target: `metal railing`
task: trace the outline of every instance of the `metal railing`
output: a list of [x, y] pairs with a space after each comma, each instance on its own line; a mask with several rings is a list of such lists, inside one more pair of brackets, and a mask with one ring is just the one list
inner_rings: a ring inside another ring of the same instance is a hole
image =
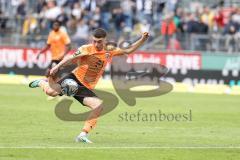
[[[213, 53], [221, 51], [226, 52], [230, 54], [240, 54], [240, 34], [238, 33], [234, 35], [222, 35], [221, 33], [201, 34], [184, 34], [176, 33], [174, 36], [166, 38], [170, 41], [167, 43], [165, 37], [159, 34], [159, 28], [155, 29], [155, 31], [152, 29], [153, 35], [148, 42], [143, 48], [150, 50], [162, 50], [166, 49], [173, 50], [177, 50], [181, 49], [184, 50], [205, 51], [209, 51]], [[25, 19], [17, 18], [12, 18], [0, 17], [0, 46], [7, 46], [28, 47], [39, 48], [43, 47], [46, 42], [48, 33], [50, 30], [50, 28], [41, 28], [38, 24], [34, 30], [35, 31], [30, 31], [26, 34], [23, 34], [23, 24]], [[71, 40], [73, 41], [72, 46], [77, 47], [85, 42], [89, 42], [89, 39], [81, 39], [75, 38]], [[131, 31], [126, 38], [129, 39], [133, 39], [137, 37], [131, 35]], [[110, 33], [110, 37], [114, 37], [115, 30]], [[70, 37], [73, 37], [73, 34], [70, 34]], [[35, 19], [39, 20], [38, 18]]]
[[[240, 54], [240, 37], [236, 36], [216, 34], [208, 35], [186, 34], [182, 34], [181, 39], [177, 39], [177, 36], [171, 37], [167, 46], [165, 45], [166, 43], [164, 42], [165, 38], [161, 35], [150, 39], [142, 49], [149, 50], [180, 50], [203, 51], [208, 51], [214, 54], [218, 52], [225, 52], [228, 54]], [[5, 34], [4, 36], [0, 36], [0, 46], [8, 46], [25, 47], [40, 48], [44, 46], [47, 40], [47, 36], [34, 35], [22, 36], [18, 34]], [[90, 39], [76, 39], [72, 40], [72, 47], [78, 47], [83, 44], [88, 42]], [[133, 39], [136, 37], [132, 37], [129, 39]], [[180, 48], [176, 47], [180, 45]]]
[[240, 54], [240, 36], [236, 34], [237, 35], [223, 35], [220, 33], [216, 33], [212, 34], [178, 34], [168, 38], [169, 40], [167, 44], [165, 41], [166, 37], [162, 36], [155, 37], [154, 40], [150, 42], [144, 46], [144, 49], [151, 50], [172, 50], [172, 51], [176, 50], [180, 50], [201, 51], [208, 51], [208, 53], [213, 53], [224, 52], [228, 54]]

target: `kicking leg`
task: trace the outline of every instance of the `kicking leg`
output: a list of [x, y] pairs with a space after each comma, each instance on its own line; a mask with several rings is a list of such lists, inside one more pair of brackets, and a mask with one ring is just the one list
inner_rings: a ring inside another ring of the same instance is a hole
[[43, 79], [39, 80], [32, 81], [29, 85], [30, 88], [35, 88], [39, 87], [42, 88], [45, 93], [50, 96], [54, 97], [60, 94], [61, 92], [61, 86], [57, 83], [56, 82], [52, 77], [48, 77], [48, 81]]

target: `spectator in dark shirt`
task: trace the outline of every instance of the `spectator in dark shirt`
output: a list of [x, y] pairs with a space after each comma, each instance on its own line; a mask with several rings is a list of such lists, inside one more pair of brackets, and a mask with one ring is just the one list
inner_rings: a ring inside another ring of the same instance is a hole
[[1, 7], [0, 9], [0, 34], [1, 32], [0, 36], [4, 36], [4, 34], [1, 34], [5, 32], [7, 22], [7, 18], [6, 18], [1, 10]]
[[230, 19], [229, 20], [229, 21], [224, 28], [224, 32], [223, 32], [226, 37], [226, 41], [225, 46], [227, 49], [228, 53], [230, 53], [234, 51], [237, 51], [238, 45], [239, 45], [238, 42], [238, 34], [237, 34], [239, 30], [239, 24], [234, 21], [233, 18], [233, 14]]
[[21, 0], [21, 3], [20, 4], [17, 8], [17, 16], [21, 17], [25, 17], [26, 13], [26, 1], [25, 0]]
[[19, 34], [21, 32], [25, 16], [26, 16], [26, 0], [21, 0], [21, 1], [18, 7], [17, 6], [16, 19], [17, 17], [16, 22], [16, 26], [22, 26], [15, 29], [18, 29], [16, 30]]
[[47, 2], [46, 4], [45, 0], [38, 0], [36, 7], [36, 13], [40, 14], [40, 13], [44, 7], [45, 5], [46, 7]]
[[196, 19], [195, 15], [194, 14], [190, 14], [189, 17], [189, 19], [187, 23], [186, 24], [187, 29], [186, 27], [186, 29], [187, 33], [191, 34], [194, 33], [198, 33], [198, 24], [199, 24], [197, 20]]
[[66, 6], [70, 6], [68, 7], [73, 8], [74, 4], [79, 2], [79, 0], [66, 0], [65, 4], [63, 5]]
[[61, 10], [61, 14], [57, 16], [56, 20], [57, 19], [60, 23], [61, 22], [62, 25], [66, 27], [67, 23], [69, 19], [68, 16], [65, 11], [65, 9], [62, 5]]
[[111, 13], [110, 2], [106, 0], [104, 0], [102, 4], [101, 5], [101, 12], [102, 10], [101, 15], [101, 25], [102, 25], [101, 27], [105, 29], [107, 31], [111, 30], [110, 29], [110, 25], [109, 22], [111, 18]]
[[114, 20], [113, 18], [114, 25], [116, 32], [115, 30], [116, 34], [115, 33], [116, 37], [116, 38], [120, 37], [124, 27], [125, 27], [125, 22], [124, 24], [125, 20], [125, 14], [124, 16], [123, 11], [121, 8], [117, 8], [113, 10], [113, 14]]

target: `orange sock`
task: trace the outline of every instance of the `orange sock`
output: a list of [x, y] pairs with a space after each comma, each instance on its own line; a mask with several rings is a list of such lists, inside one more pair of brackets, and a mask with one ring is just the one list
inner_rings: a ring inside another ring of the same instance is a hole
[[87, 120], [85, 122], [84, 126], [82, 130], [87, 133], [88, 133], [96, 126], [98, 117], [100, 116], [102, 110], [100, 108], [100, 110], [97, 108], [93, 110], [92, 111], [89, 116]]
[[93, 119], [89, 120], [85, 121], [85, 122], [84, 126], [82, 130], [87, 133], [88, 133], [96, 126], [97, 120], [98, 119]]

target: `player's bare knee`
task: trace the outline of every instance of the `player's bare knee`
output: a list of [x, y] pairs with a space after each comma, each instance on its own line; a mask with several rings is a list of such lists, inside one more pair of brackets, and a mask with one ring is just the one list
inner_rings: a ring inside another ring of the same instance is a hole
[[92, 109], [94, 109], [99, 108], [97, 109], [102, 110], [102, 106], [103, 102], [102, 100], [96, 97], [88, 97], [84, 98], [84, 104]]
[[45, 93], [50, 96], [55, 97], [59, 94], [55, 91], [51, 89], [47, 89]]

